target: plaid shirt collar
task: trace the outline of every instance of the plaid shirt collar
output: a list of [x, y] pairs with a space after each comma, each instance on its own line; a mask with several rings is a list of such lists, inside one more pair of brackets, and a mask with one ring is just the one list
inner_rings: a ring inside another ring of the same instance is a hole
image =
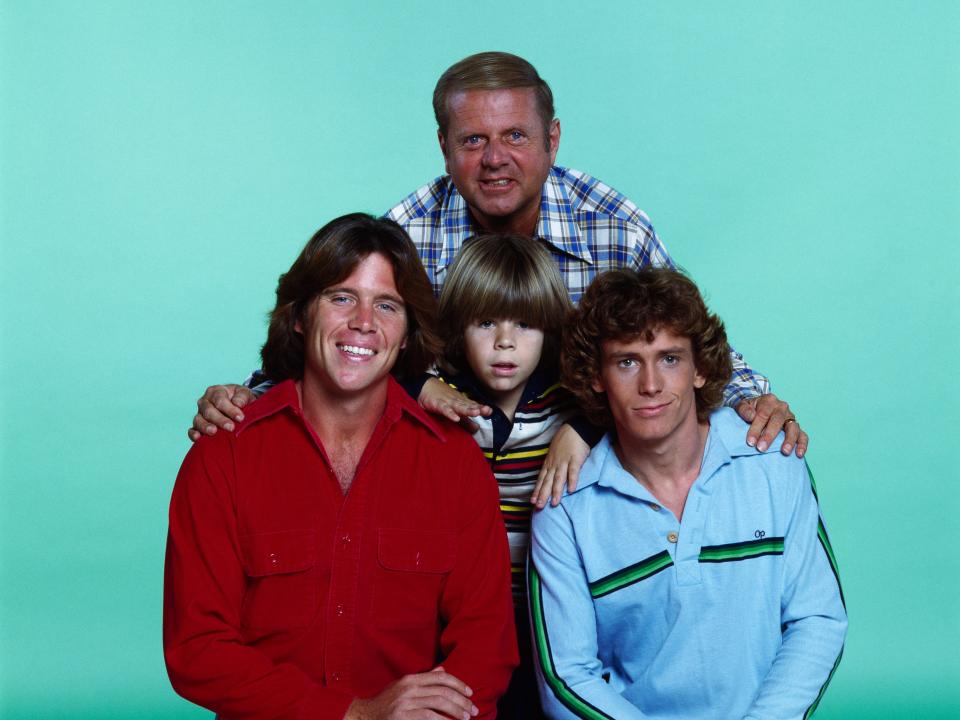
[[[536, 237], [552, 246], [558, 251], [577, 258], [589, 264], [593, 263], [592, 255], [582, 240], [571, 203], [558, 168], [552, 166], [542, 189], [539, 219], [537, 224]], [[444, 267], [450, 263], [468, 238], [482, 233], [483, 229], [473, 220], [465, 200], [449, 178], [450, 188], [442, 214], [444, 225], [444, 246], [438, 261], [438, 266]]]

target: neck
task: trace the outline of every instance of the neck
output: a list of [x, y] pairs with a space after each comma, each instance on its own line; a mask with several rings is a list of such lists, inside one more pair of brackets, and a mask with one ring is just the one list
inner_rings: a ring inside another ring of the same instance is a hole
[[492, 396], [496, 405], [512, 423], [520, 400], [526, 387], [527, 383], [524, 384], [514, 389], [508, 393], [498, 393], [486, 387], [487, 392]]
[[678, 520], [682, 519], [683, 510], [688, 493], [699, 474], [709, 429], [709, 422], [698, 423], [695, 414], [691, 414], [691, 420], [686, 422], [668, 437], [657, 441], [645, 442], [619, 435], [614, 448], [621, 463], [662, 505], [670, 509]]
[[539, 218], [539, 205], [530, 212], [526, 212], [519, 216], [496, 217], [490, 216], [480, 216], [470, 208], [470, 214], [477, 225], [486, 233], [499, 234], [517, 234], [532, 238], [534, 237]]
[[327, 455], [328, 459], [344, 493], [348, 490], [362, 455], [385, 409], [388, 385], [386, 381], [358, 396], [333, 394], [321, 383], [306, 375], [297, 385], [304, 417], [316, 433]]

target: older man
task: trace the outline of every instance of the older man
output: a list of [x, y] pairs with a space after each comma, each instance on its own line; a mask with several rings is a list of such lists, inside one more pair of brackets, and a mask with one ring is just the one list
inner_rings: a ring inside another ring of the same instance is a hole
[[403, 230], [391, 221], [350, 214], [318, 231], [281, 281], [262, 357], [266, 371], [279, 383], [253, 405], [235, 431], [202, 439], [187, 453], [171, 501], [165, 588], [164, 645], [169, 675], [177, 692], [225, 717], [387, 719], [492, 716], [517, 660], [505, 530], [497, 508], [497, 486], [476, 444], [458, 428], [428, 415], [391, 378], [422, 374], [439, 346], [432, 328], [436, 304], [416, 251]]
[[780, 455], [776, 442], [764, 451], [742, 445], [740, 421], [729, 408], [717, 410], [730, 369], [723, 324], [709, 313], [694, 283], [673, 269], [614, 270], [598, 277], [586, 292], [564, 340], [563, 379], [591, 417], [611, 431], [589, 454], [577, 490], [534, 517], [529, 574], [529, 595], [541, 697], [549, 718], [698, 719], [806, 718], [814, 711], [840, 659], [847, 622], [834, 556], [819, 511], [815, 489], [803, 460]]
[[[584, 173], [554, 165], [561, 135], [550, 88], [529, 62], [515, 55], [499, 52], [485, 52], [469, 56], [450, 67], [438, 81], [433, 94], [433, 107], [438, 126], [438, 138], [448, 174], [420, 188], [386, 214], [407, 229], [418, 249], [436, 293], [440, 291], [447, 269], [465, 240], [480, 232], [516, 232], [541, 239], [556, 261], [575, 303], [597, 272], [621, 267], [674, 266], [645, 214], [636, 205], [610, 187]], [[783, 428], [782, 452], [803, 455], [809, 442], [786, 403], [769, 393], [768, 380], [748, 367], [732, 348], [733, 372], [725, 391], [725, 400], [748, 423], [747, 442], [765, 450]], [[192, 439], [216, 432], [217, 427], [231, 428], [253, 396], [240, 385], [210, 386], [198, 403], [199, 409], [189, 434]], [[448, 417], [479, 414], [480, 406], [452, 397], [444, 408]], [[572, 433], [561, 431], [559, 439], [572, 438]], [[547, 472], [562, 470], [547, 463]]]

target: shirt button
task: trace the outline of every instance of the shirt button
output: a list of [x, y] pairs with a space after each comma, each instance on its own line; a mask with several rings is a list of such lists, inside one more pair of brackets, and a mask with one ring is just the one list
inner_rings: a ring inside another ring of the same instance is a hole
[[654, 512], [658, 512], [661, 510], [661, 506], [657, 504], [650, 504], [650, 510], [651, 508]]
[[338, 672], [333, 672], [331, 675], [331, 680], [335, 682], [339, 682], [341, 678], [341, 674]]
[[344, 613], [344, 607], [342, 604], [338, 604], [335, 609], [338, 616], [342, 616]]
[[678, 539], [678, 534], [675, 532], [672, 532], [668, 533], [667, 538], [670, 543], [677, 543]]
[[270, 552], [269, 557], [271, 564], [276, 565], [278, 562], [278, 557], [276, 553], [271, 553]]
[[341, 538], [341, 542], [344, 547], [350, 544], [351, 539], [349, 535], [350, 534], [344, 534]]

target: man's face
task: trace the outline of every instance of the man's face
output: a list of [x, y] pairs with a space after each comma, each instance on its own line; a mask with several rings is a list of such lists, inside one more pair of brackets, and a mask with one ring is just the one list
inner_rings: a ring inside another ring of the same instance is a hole
[[703, 387], [705, 380], [695, 369], [691, 340], [686, 337], [677, 335], [669, 329], [656, 329], [652, 342], [648, 343], [641, 337], [626, 341], [606, 341], [602, 343], [602, 358], [599, 377], [592, 386], [598, 393], [605, 391], [620, 442], [644, 445], [658, 444], [697, 429], [695, 389]]
[[464, 336], [465, 353], [468, 363], [479, 381], [487, 388], [499, 407], [509, 415], [515, 410], [528, 380], [540, 361], [544, 338], [543, 331], [530, 326], [527, 322], [502, 319], [481, 319], [470, 323], [465, 329]]
[[538, 217], [542, 188], [556, 155], [560, 136], [559, 122], [553, 119], [547, 132], [538, 113], [534, 90], [529, 87], [497, 90], [472, 90], [454, 93], [448, 100], [449, 122], [446, 135], [439, 138], [447, 169], [457, 189], [464, 197], [476, 221], [486, 230], [533, 235]]
[[304, 334], [305, 346], [305, 379], [332, 396], [356, 395], [384, 386], [400, 352], [406, 345], [407, 321], [404, 303], [396, 287], [392, 265], [382, 254], [374, 253], [363, 259], [345, 280], [319, 294], [309, 306], [304, 324], [297, 322], [296, 329]]

